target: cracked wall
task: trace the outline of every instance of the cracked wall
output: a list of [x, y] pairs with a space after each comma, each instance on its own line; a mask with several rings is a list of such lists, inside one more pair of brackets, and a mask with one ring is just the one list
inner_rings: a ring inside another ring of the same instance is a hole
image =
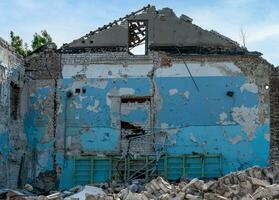
[[[268, 66], [263, 63], [259, 63], [257, 59], [233, 57], [184, 57], [200, 90], [197, 91], [181, 59], [176, 57], [167, 56], [171, 64], [161, 65], [160, 61], [167, 55], [154, 53], [154, 56], [137, 57], [136, 61], [127, 56], [117, 54], [110, 56], [102, 54], [89, 56], [88, 54], [82, 55], [62, 55], [62, 70], [63, 78], [58, 83], [59, 98], [58, 119], [56, 135], [56, 160], [60, 174], [60, 187], [65, 188], [72, 186], [74, 181], [66, 175], [73, 170], [73, 156], [88, 155], [122, 155], [121, 142], [121, 121], [129, 122], [146, 127], [151, 130], [151, 135], [141, 135], [133, 145], [140, 146], [151, 144], [153, 148], [144, 148], [139, 154], [146, 155], [155, 154], [164, 149], [164, 153], [170, 154], [201, 153], [221, 153], [223, 157], [223, 174], [255, 165], [264, 166], [268, 164], [269, 143], [269, 102], [268, 91], [264, 86], [269, 83], [268, 74]], [[127, 105], [121, 107], [121, 97], [151, 97], [149, 114], [147, 118], [146, 106]], [[51, 170], [52, 165], [47, 156], [40, 156]], [[260, 76], [262, 66], [267, 69], [265, 74]], [[48, 135], [44, 129], [40, 129], [38, 134]], [[40, 94], [46, 97], [52, 94], [49, 90], [46, 94]], [[51, 146], [43, 149], [49, 149], [49, 153], [53, 150]], [[42, 111], [39, 115], [46, 116]], [[134, 156], [137, 152], [130, 151]], [[145, 124], [147, 119], [150, 125]]]
[[[179, 19], [172, 10], [168, 8], [157, 10], [152, 6], [147, 6], [138, 12], [128, 15], [62, 47], [58, 52], [54, 44], [41, 47], [23, 61], [8, 44], [0, 39], [0, 82], [1, 86], [0, 109], [5, 115], [0, 116], [0, 181], [0, 186], [17, 187], [29, 182], [42, 191], [56, 190], [58, 183], [61, 190], [74, 186], [73, 172], [75, 165], [75, 157], [96, 155], [100, 158], [108, 156], [118, 156], [128, 158], [144, 155], [156, 155], [157, 159], [162, 155], [205, 154], [222, 154], [222, 173], [227, 173], [256, 165], [265, 166], [269, 164], [269, 151], [272, 159], [278, 159], [277, 124], [277, 76], [271, 78], [272, 92], [269, 96], [269, 78], [272, 66], [260, 57], [260, 52], [251, 52], [241, 47], [235, 42], [213, 31], [206, 31], [193, 24], [192, 19], [182, 14]], [[148, 55], [133, 56], [128, 53], [128, 20], [147, 20]], [[100, 182], [105, 182], [107, 177], [99, 171], [96, 175]], [[172, 180], [180, 179], [178, 173], [174, 172], [171, 176]], [[17, 94], [19, 89], [19, 101], [11, 95]], [[11, 110], [18, 115], [11, 118]]]
[[275, 68], [270, 79], [270, 155], [272, 163], [277, 164], [278, 164], [279, 154], [279, 149], [278, 136], [279, 118], [279, 114], [278, 116], [279, 110], [279, 81], [278, 72], [277, 68]]
[[[14, 49], [6, 42], [0, 38], [0, 109], [1, 113], [0, 120], [0, 172], [0, 187], [17, 187], [20, 183], [20, 172], [22, 161], [25, 157], [26, 139], [23, 133], [23, 117], [27, 109], [27, 89], [28, 81], [24, 77], [24, 70], [23, 59], [15, 54]], [[13, 87], [16, 87], [17, 92], [13, 94]]]
[[36, 189], [43, 192], [47, 192], [56, 188], [57, 188], [56, 180], [59, 175], [59, 168], [57, 165], [57, 157], [59, 137], [56, 138], [57, 124], [57, 117], [60, 111], [59, 108], [58, 84], [60, 76], [60, 54], [57, 52], [55, 43], [40, 48], [25, 59], [26, 68], [25, 72], [29, 79], [30, 84], [28, 88], [28, 111], [24, 116], [24, 132], [27, 139], [27, 149], [29, 161], [25, 163], [27, 169], [25, 171], [25, 181], [34, 185], [36, 185]]
[[57, 51], [57, 47], [54, 43], [50, 43], [41, 47], [32, 53], [32, 54], [25, 58], [25, 72], [28, 77], [34, 80], [49, 80], [54, 79], [60, 77], [60, 71], [61, 73], [60, 64], [60, 55]]
[[[62, 77], [55, 85], [55, 80], [36, 80], [30, 81], [28, 96], [28, 111], [24, 116], [24, 132], [27, 139], [28, 157], [32, 162], [27, 171], [26, 180], [33, 180], [53, 172], [60, 181], [60, 188], [68, 188], [74, 185], [74, 181], [72, 177], [75, 156], [97, 155], [101, 157], [108, 155], [128, 156], [168, 154], [175, 155], [198, 153], [223, 154], [223, 173], [227, 173], [254, 165], [267, 166], [269, 161], [269, 92], [265, 86], [269, 84], [269, 66], [256, 57], [250, 56], [183, 56], [199, 88], [197, 91], [181, 57], [158, 52], [154, 52], [146, 56], [133, 56], [122, 53], [70, 54], [62, 54]], [[127, 129], [136, 129], [135, 137], [122, 137], [125, 125]], [[151, 99], [142, 103], [142, 97]], [[129, 102], [131, 98], [137, 98], [136, 102]], [[55, 64], [60, 67], [60, 62]]]

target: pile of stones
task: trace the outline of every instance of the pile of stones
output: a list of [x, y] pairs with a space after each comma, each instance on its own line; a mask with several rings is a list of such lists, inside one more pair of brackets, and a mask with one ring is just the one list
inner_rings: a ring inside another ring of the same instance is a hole
[[[158, 177], [145, 184], [144, 187], [138, 185], [138, 187], [131, 185], [123, 189], [117, 193], [111, 193], [104, 195], [100, 195], [94, 196], [90, 194], [86, 195], [86, 200], [111, 200], [115, 199], [120, 200], [185, 200], [226, 200], [230, 199], [235, 200], [243, 199], [241, 200], [275, 199], [279, 199], [279, 172], [278, 168], [274, 167], [263, 168], [257, 167], [253, 167], [245, 170], [232, 173], [229, 174], [216, 180], [212, 180], [206, 181], [195, 178], [190, 181], [183, 180], [178, 184], [172, 184], [166, 181], [162, 177]], [[135, 188], [141, 188], [139, 191], [135, 190]]]
[[[216, 180], [201, 180], [196, 178], [191, 180], [184, 179], [177, 183], [169, 183], [161, 177], [156, 178], [147, 183], [141, 180], [136, 180], [128, 185], [105, 184], [99, 187], [89, 186], [77, 186], [68, 191], [61, 192], [57, 191], [47, 196], [42, 195], [38, 196], [34, 195], [22, 194], [15, 191], [3, 190], [0, 194], [0, 199], [29, 200], [185, 200], [246, 200], [262, 200], [279, 199], [279, 167], [273, 166], [265, 168], [261, 168], [255, 166], [242, 171], [231, 173]], [[29, 191], [32, 191], [32, 185], [28, 185], [24, 188]]]

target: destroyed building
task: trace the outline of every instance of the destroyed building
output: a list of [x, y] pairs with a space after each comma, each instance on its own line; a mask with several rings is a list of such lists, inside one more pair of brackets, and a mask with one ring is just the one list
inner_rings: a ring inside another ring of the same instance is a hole
[[34, 183], [38, 187], [58, 187], [62, 189], [69, 188], [76, 184], [99, 183], [109, 181], [126, 182], [137, 178], [148, 179], [159, 175], [173, 182], [183, 177], [216, 178], [233, 171], [245, 169], [255, 165], [266, 166], [278, 159], [278, 143], [276, 139], [276, 107], [276, 95], [271, 96], [274, 102], [270, 103], [270, 78], [275, 68], [261, 57], [261, 53], [249, 51], [230, 39], [214, 31], [207, 31], [192, 23], [192, 19], [184, 15], [177, 17], [171, 9], [156, 10], [154, 6], [148, 6], [99, 28], [72, 42], [64, 45], [59, 49], [53, 44], [40, 48], [24, 60], [16, 55], [11, 47], [0, 40], [1, 94], [1, 111], [7, 114], [1, 115], [0, 134], [0, 185], [20, 186], [26, 183]]
[[28, 82], [24, 78], [24, 61], [22, 57], [18, 56], [10, 45], [1, 38], [0, 39], [0, 109], [1, 114], [0, 117], [0, 186], [14, 187], [17, 186], [18, 180], [18, 173], [20, 170], [20, 165], [22, 161], [22, 157], [25, 153], [26, 141], [26, 136], [23, 130], [24, 125], [24, 116], [27, 111], [27, 102], [28, 98], [26, 94], [28, 87]]

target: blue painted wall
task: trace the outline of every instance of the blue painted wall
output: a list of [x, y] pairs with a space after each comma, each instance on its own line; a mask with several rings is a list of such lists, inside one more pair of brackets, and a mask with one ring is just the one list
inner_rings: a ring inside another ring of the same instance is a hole
[[10, 145], [9, 144], [9, 133], [7, 130], [6, 132], [0, 133], [0, 158], [1, 156], [0, 162], [3, 163], [7, 161], [9, 152], [11, 149]]
[[[259, 99], [258, 94], [245, 90], [241, 92], [240, 88], [246, 81], [245, 76], [239, 76], [194, 77], [200, 90], [197, 91], [190, 77], [156, 77], [154, 80], [158, 94], [161, 99], [161, 109], [157, 110], [155, 115], [156, 121], [155, 128], [157, 135], [161, 130], [167, 133], [167, 138], [164, 148], [167, 153], [172, 154], [211, 153], [221, 153], [223, 157], [223, 174], [255, 165], [266, 166], [268, 162], [269, 143], [265, 136], [269, 131], [269, 125], [265, 123], [261, 124], [257, 122], [256, 128], [253, 137], [248, 137], [243, 126], [233, 120], [232, 111], [234, 107], [257, 108]], [[119, 149], [120, 131], [114, 123], [111, 117], [120, 115], [111, 109], [107, 102], [107, 96], [113, 90], [119, 90], [123, 88], [132, 88], [135, 96], [152, 96], [152, 81], [148, 78], [126, 78], [124, 79], [107, 79], [103, 87], [95, 87], [96, 79], [88, 79], [79, 82], [81, 89], [85, 89], [86, 93], [75, 94], [75, 79], [64, 79], [60, 81], [59, 86], [60, 106], [58, 120], [60, 127], [57, 133], [57, 137], [66, 138], [66, 147], [61, 144], [61, 148], [57, 152], [56, 159], [62, 170], [60, 188], [69, 188], [74, 184], [71, 176], [74, 164], [71, 156], [64, 157], [63, 153], [78, 148], [78, 152], [105, 153], [117, 153]], [[50, 88], [38, 88], [30, 98], [30, 107], [29, 112], [25, 117], [25, 131], [30, 149], [35, 149], [39, 152], [53, 152], [53, 138], [48, 141], [42, 140], [47, 133], [47, 128], [50, 118], [41, 110], [45, 100], [53, 94]], [[143, 109], [124, 116], [118, 116], [127, 121], [146, 121], [147, 115]], [[49, 159], [43, 162], [47, 165], [41, 167], [41, 171], [52, 169], [53, 165], [51, 158], [43, 156], [39, 159]], [[220, 113], [227, 114], [226, 125], [220, 122]], [[230, 97], [226, 95], [227, 91], [233, 91], [234, 95]], [[171, 89], [176, 89], [177, 93], [170, 95]], [[74, 94], [70, 97], [66, 97], [70, 90]], [[93, 112], [89, 108], [97, 104]], [[237, 136], [238, 141], [232, 140]], [[71, 142], [67, 141], [71, 137]]]

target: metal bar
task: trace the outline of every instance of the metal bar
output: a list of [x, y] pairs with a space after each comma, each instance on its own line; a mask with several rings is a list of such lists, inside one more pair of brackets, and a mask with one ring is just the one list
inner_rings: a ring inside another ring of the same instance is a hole
[[91, 184], [94, 183], [94, 179], [93, 181], [94, 175], [93, 177], [94, 169], [94, 162], [93, 157], [91, 157], [90, 162], [90, 182]]
[[74, 164], [72, 176], [74, 181], [74, 184], [77, 185], [76, 178], [76, 160], [74, 157]]
[[112, 157], [110, 157], [109, 160], [109, 180], [113, 179], [112, 178]]
[[68, 102], [68, 97], [66, 92], [65, 97], [65, 103], [64, 118], [64, 125], [63, 140], [63, 165], [65, 168], [65, 161], [67, 158], [67, 140], [66, 142], [67, 138], [67, 118]]
[[[116, 156], [108, 156], [101, 158], [94, 156], [87, 156], [73, 157], [74, 163], [72, 176], [75, 184], [81, 184], [95, 183], [94, 176], [95, 173], [102, 172], [108, 172], [108, 178], [110, 182], [115, 177], [115, 172], [113, 166], [113, 161], [122, 161], [121, 168], [120, 170], [124, 172], [124, 176], [123, 178], [125, 182], [130, 181], [134, 179], [144, 175], [146, 180], [148, 180], [151, 172], [155, 170], [163, 176], [168, 179], [168, 176], [192, 176], [197, 177], [218, 176], [222, 175], [222, 154], [206, 154], [194, 155], [186, 154], [184, 155], [166, 155], [158, 161], [163, 161], [158, 169], [155, 163], [158, 158], [155, 156], [142, 156], [136, 159], [134, 159], [127, 157], [123, 160], [123, 158]], [[209, 173], [205, 170], [209, 162], [214, 168]], [[96, 165], [95, 161], [107, 161], [104, 163], [102, 162]], [[206, 161], [209, 157], [215, 160], [212, 160]], [[105, 166], [109, 165], [108, 170]], [[84, 179], [87, 177], [86, 183]], [[179, 163], [177, 159], [181, 160]], [[98, 168], [93, 167], [97, 166]]]
[[168, 162], [167, 164], [168, 160], [168, 156], [166, 155], [164, 159], [164, 172], [166, 180], [168, 176]]
[[[148, 163], [144, 163], [146, 164], [141, 168], [140, 169], [140, 170], [135, 171], [131, 176], [129, 172], [129, 176], [128, 181], [132, 179], [137, 173], [137, 172], [142, 170], [145, 169], [146, 171], [144, 172], [148, 174], [149, 168], [148, 170], [148, 165], [155, 161], [155, 159], [150, 161], [146, 160], [147, 156], [144, 156], [146, 157], [140, 160], [144, 161]], [[148, 178], [148, 175], [147, 176]]]
[[148, 171], [149, 167], [148, 166], [149, 160], [147, 155], [145, 160], [146, 164], [144, 165], [146, 165], [145, 172], [145, 180], [147, 180], [148, 176]]
[[201, 175], [203, 177], [204, 177], [204, 173], [205, 163], [205, 158], [203, 157], [201, 157], [202, 163], [201, 170], [202, 168]]
[[115, 24], [119, 24], [117, 23], [120, 22], [136, 14], [138, 14], [138, 13], [143, 11], [150, 7], [149, 3], [148, 5], [139, 10], [136, 11], [129, 14], [124, 17], [122, 17], [117, 20], [113, 21], [114, 22], [107, 24], [109, 25], [105, 25], [101, 28], [96, 29], [98, 30], [93, 31], [86, 35], [84, 37], [92, 35], [103, 30], [108, 29], [106, 28], [110, 27]]
[[126, 183], [127, 177], [127, 157], [125, 157], [125, 162], [124, 166], [125, 164], [124, 169], [124, 180]]
[[183, 166], [182, 164], [183, 170], [183, 175], [185, 178], [186, 174], [186, 169], [185, 164], [186, 156], [184, 154], [183, 159]]
[[219, 162], [220, 160], [219, 165], [220, 176], [222, 176], [222, 155], [219, 156]]
[[[183, 61], [185, 66], [186, 66], [188, 72], [197, 90], [199, 93], [199, 87], [198, 87], [196, 82], [195, 82], [194, 78], [191, 73], [190, 69], [189, 69], [187, 64], [183, 58], [182, 59]], [[181, 57], [182, 55], [178, 47], [176, 47], [176, 48], [179, 53]]]

